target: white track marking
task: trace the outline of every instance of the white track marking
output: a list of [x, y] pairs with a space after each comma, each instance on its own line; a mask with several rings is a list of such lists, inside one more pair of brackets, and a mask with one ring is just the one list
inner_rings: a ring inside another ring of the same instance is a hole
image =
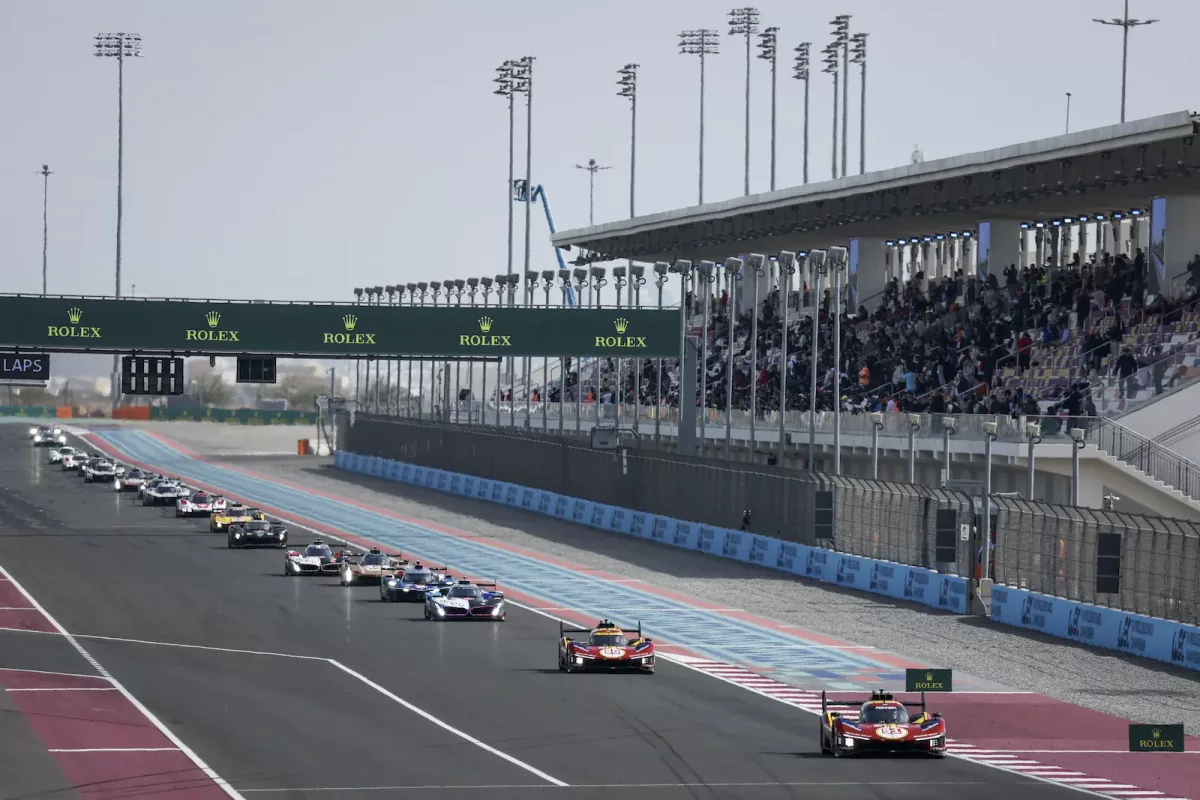
[[101, 676], [108, 679], [135, 708], [140, 712], [173, 744], [188, 757], [196, 767], [208, 777], [230, 797], [239, 800], [244, 800], [241, 794], [215, 772], [193, 751], [189, 748], [162, 722], [118, 681], [54, 618], [39, 603], [4, 567], [0, 565], [0, 574], [18, 590], [73, 647], [89, 664]]
[[7, 688], [3, 690], [8, 693], [17, 692], [67, 692], [90, 691], [117, 691], [117, 687], [39, 687], [37, 688]]
[[330, 660], [321, 657], [253, 650], [159, 641], [145, 640], [132, 638], [103, 636], [88, 634], [76, 634], [75, 638], [88, 640], [105, 641], [130, 644], [140, 644], [161, 647], [169, 647], [210, 651], [226, 653], [277, 657], [325, 662]]
[[381, 786], [273, 788], [242, 789], [246, 793], [303, 793], [447, 790], [558, 789], [634, 789], [717, 788], [821, 787], [900, 786], [924, 787], [929, 786], [968, 786], [991, 785], [981, 781], [891, 781], [885, 782], [851, 781], [807, 782], [786, 781], [782, 782], [705, 782], [606, 784], [578, 784], [562, 787], [543, 784], [517, 785], [403, 785]]
[[0, 611], [37, 611], [37, 609], [31, 606], [24, 607], [0, 607]]
[[331, 665], [354, 677], [365, 685], [402, 706], [426, 720], [476, 746], [531, 773], [555, 786], [564, 787], [568, 784], [442, 721], [433, 715], [403, 699], [360, 673], [333, 659], [301, 655], [187, 644], [104, 636], [80, 635], [79, 638], [124, 643], [187, 649], [244, 655], [268, 656], [319, 662]]
[[[790, 701], [785, 697], [776, 696], [754, 687], [745, 685], [728, 677], [701, 668], [696, 664], [705, 660], [687, 656], [678, 657], [656, 651], [656, 657], [761, 696], [810, 713], [819, 713]], [[1046, 783], [1074, 790], [1082, 794], [1088, 794], [1099, 797], [1111, 797], [1081, 786], [1066, 784], [1045, 776], [1008, 768], [1001, 764], [982, 761], [965, 754], [948, 750], [946, 757], [955, 758]], [[548, 612], [541, 608], [507, 599], [507, 603], [551, 620], [572, 625], [577, 624]], [[280, 518], [285, 523], [321, 536], [328, 536], [328, 533], [320, 531], [313, 527], [291, 520]], [[371, 548], [346, 540], [346, 546], [365, 552]], [[1009, 692], [1013, 694], [1036, 694], [1032, 692]], [[997, 694], [993, 692], [979, 692], [979, 694]], [[747, 672], [745, 668], [734, 668]], [[956, 692], [956, 694], [966, 694], [966, 692]]]
[[90, 748], [68, 749], [49, 749], [48, 752], [55, 753], [117, 753], [140, 752], [178, 752], [180, 748], [170, 747], [164, 748]]
[[109, 679], [97, 674], [93, 675], [74, 673], [50, 671], [9, 667], [0, 667], [0, 672], [10, 672], [39, 674], [59, 676], [85, 678], [97, 680], [107, 680]]
[[455, 728], [408, 702], [366, 677], [338, 662], [332, 659], [328, 662], [412, 712], [443, 729], [510, 763], [523, 769], [556, 786], [565, 787], [570, 785], [481, 741], [460, 730]]
[[[1001, 763], [991, 763], [975, 758], [972, 753], [957, 752], [949, 748], [945, 756], [962, 760], [1045, 783], [1075, 790], [1077, 793], [1112, 799], [1113, 795], [1101, 793], [1084, 786], [1067, 784], [1055, 778], [1071, 773], [1055, 772], [1054, 777], [1038, 774], [1053, 768], [1030, 772], [1025, 765], [1016, 765], [1011, 768]], [[674, 656], [667, 653], [657, 652], [658, 658], [708, 676], [774, 701], [783, 703], [792, 708], [811, 713], [820, 713], [813, 709], [804, 707], [792, 699], [776, 695], [734, 680], [729, 677], [701, 668], [696, 663], [717, 663], [686, 656]], [[551, 620], [576, 625], [574, 622], [547, 612], [547, 608], [521, 603], [508, 598], [507, 602], [515, 607], [529, 611]], [[311, 532], [325, 539], [331, 534], [309, 525], [281, 516], [279, 520], [290, 526]], [[376, 790], [369, 788], [334, 788], [330, 789], [299, 789], [243, 790], [249, 792], [278, 791], [365, 791]], [[1015, 691], [1003, 691], [997, 692], [982, 691], [978, 692], [957, 692], [954, 694], [1036, 694], [1035, 692]], [[499, 787], [379, 787], [379, 790], [409, 788], [436, 788], [453, 789], [476, 788], [501, 788]], [[345, 539], [345, 546], [366, 552], [369, 548]], [[1155, 800], [1176, 800], [1173, 798], [1157, 797], [1163, 793], [1155, 792]], [[557, 610], [583, 612], [570, 608], [554, 609]], [[689, 784], [665, 784], [663, 786], [686, 786]], [[773, 783], [764, 785], [778, 786], [787, 784]], [[708, 786], [718, 786], [731, 784], [704, 784]], [[102, 449], [111, 449], [106, 441]], [[553, 788], [545, 785], [529, 788]], [[364, 540], [370, 541], [369, 537], [362, 536]], [[755, 784], [732, 784], [746, 786]], [[593, 786], [589, 788], [604, 788], [600, 786]], [[588, 788], [580, 785], [574, 788]], [[111, 448], [112, 452], [116, 452], [116, 448]]]

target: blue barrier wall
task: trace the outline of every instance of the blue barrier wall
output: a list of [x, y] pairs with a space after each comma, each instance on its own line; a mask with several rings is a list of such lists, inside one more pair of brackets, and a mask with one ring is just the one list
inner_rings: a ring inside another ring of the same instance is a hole
[[1014, 588], [997, 586], [993, 588], [990, 614], [992, 621], [1075, 641], [1087, 645], [1115, 650], [1132, 655], [1148, 658], [1200, 671], [1200, 628], [1175, 622], [1048, 596]]
[[[342, 451], [335, 456], [337, 468], [536, 512], [581, 524], [778, 570], [844, 587], [914, 602], [960, 614], [967, 613], [967, 579], [886, 561], [880, 561], [724, 528], [653, 515], [477, 477]], [[997, 585], [991, 592], [991, 620], [1090, 645], [1200, 670], [1200, 627], [1124, 612]]]
[[503, 482], [341, 451], [334, 456], [337, 468], [524, 509], [573, 522], [758, 565], [854, 589], [919, 603], [958, 614], [967, 612], [965, 578], [940, 574], [926, 569], [850, 555], [732, 529], [720, 528], [611, 506]]
[[[955, 613], [967, 612], [966, 579], [920, 568], [845, 554], [731, 529], [719, 528], [610, 506], [507, 483], [341, 451], [334, 456], [337, 468], [530, 510], [582, 524], [754, 564], [850, 588], [914, 602]], [[1200, 671], [1200, 631], [1198, 627], [1057, 598], [1005, 586], [992, 587], [991, 621]]]

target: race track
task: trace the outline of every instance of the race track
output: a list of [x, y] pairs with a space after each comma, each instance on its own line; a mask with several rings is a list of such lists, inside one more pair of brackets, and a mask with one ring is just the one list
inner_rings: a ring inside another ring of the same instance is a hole
[[[175, 520], [170, 509], [151, 509], [50, 467], [17, 426], [0, 426], [0, 565], [10, 580], [0, 597], [0, 676], [57, 673], [94, 677], [101, 668], [228, 785], [227, 796], [284, 798], [455, 797], [870, 798], [914, 798], [967, 792], [977, 798], [1076, 798], [1081, 791], [958, 758], [833, 760], [816, 752], [816, 716], [687, 667], [662, 661], [657, 675], [563, 675], [555, 668], [556, 621], [544, 614], [510, 606], [507, 623], [433, 624], [422, 620], [420, 605], [379, 604], [375, 588], [345, 589], [331, 578], [284, 578], [279, 551], [230, 551], [202, 520]], [[129, 760], [129, 753], [90, 753], [88, 769], [67, 763], [76, 753], [48, 753], [34, 745], [51, 737], [71, 743], [105, 723], [105, 742], [127, 732], [157, 788], [137, 796], [211, 797], [192, 777], [156, 766], [151, 727], [120, 717], [120, 694], [71, 686], [24, 701], [1, 676], [0, 702], [23, 713], [0, 715], [29, 758], [0, 765], [15, 781], [0, 788], [2, 799], [46, 792], [86, 779], [103, 788], [106, 756]], [[38, 615], [23, 607], [26, 592], [57, 625], [27, 621]], [[312, 536], [293, 529], [293, 542]], [[74, 648], [57, 626], [73, 635]]]

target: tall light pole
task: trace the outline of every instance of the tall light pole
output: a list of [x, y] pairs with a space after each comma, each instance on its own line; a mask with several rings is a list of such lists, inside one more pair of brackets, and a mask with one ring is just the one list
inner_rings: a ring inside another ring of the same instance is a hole
[[833, 104], [832, 127], [832, 157], [831, 177], [835, 180], [838, 176], [837, 163], [838, 141], [837, 137], [838, 121], [838, 95], [839, 65], [837, 48], [836, 44], [830, 44], [823, 51], [825, 58], [823, 72], [833, 77]]
[[729, 35], [745, 36], [746, 54], [745, 93], [745, 117], [744, 128], [745, 134], [744, 157], [744, 195], [750, 195], [750, 133], [751, 45], [751, 38], [758, 30], [759, 11], [751, 7], [734, 8], [728, 13], [730, 26]]
[[793, 78], [804, 82], [803, 129], [803, 182], [807, 183], [809, 179], [808, 161], [809, 153], [809, 112], [810, 78], [810, 42], [803, 42], [794, 49], [796, 55], [794, 59]]
[[611, 169], [612, 167], [599, 165], [595, 159], [589, 159], [586, 166], [577, 164], [576, 163], [575, 168], [585, 170], [589, 173], [589, 225], [594, 225], [594, 182], [596, 171]]
[[508, 60], [496, 69], [497, 76], [494, 80], [498, 87], [493, 93], [507, 98], [509, 115], [508, 138], [508, 180], [506, 186], [506, 202], [508, 206], [508, 235], [507, 274], [513, 274], [513, 234], [514, 224], [513, 213], [514, 145], [515, 127], [516, 61]]
[[[524, 269], [527, 273], [530, 269], [531, 249], [531, 212], [533, 203], [532, 160], [532, 98], [533, 66], [534, 56], [525, 56], [518, 60], [515, 72], [516, 82], [514, 90], [525, 94], [527, 110], [526, 131], [526, 165], [525, 184], [528, 192], [525, 204], [525, 230]], [[512, 296], [510, 292], [510, 306]]]
[[44, 180], [43, 205], [43, 237], [42, 292], [43, 296], [47, 294], [48, 257], [48, 178], [52, 173], [47, 164], [43, 164], [41, 170], [35, 174], [41, 175]]
[[[631, 114], [630, 167], [630, 196], [629, 211], [631, 219], [635, 217], [636, 136], [637, 104], [637, 76], [638, 64], [630, 63], [617, 71], [620, 77], [618, 81], [618, 96], [629, 99]], [[634, 290], [635, 282], [631, 280], [629, 284], [630, 300]], [[631, 258], [627, 263], [632, 275], [633, 263]], [[635, 427], [637, 422], [635, 417]]]
[[1065, 133], [1069, 134], [1070, 110], [1070, 106], [1072, 94], [1071, 92], [1066, 92], [1066, 112], [1065, 129]]
[[771, 70], [771, 90], [770, 187], [771, 192], [776, 189], [776, 122], [777, 118], [776, 107], [777, 72], [777, 39], [778, 27], [767, 27], [759, 36], [760, 41], [758, 46], [760, 50], [758, 57], [769, 62]]
[[1129, 0], [1125, 0], [1124, 5], [1124, 18], [1113, 18], [1109, 20], [1095, 19], [1093, 21], [1103, 25], [1112, 26], [1120, 26], [1123, 30], [1123, 46], [1121, 92], [1120, 120], [1123, 124], [1126, 120], [1126, 97], [1128, 50], [1129, 30], [1135, 27], [1153, 24], [1160, 21], [1156, 19], [1142, 20], [1129, 18]]
[[630, 63], [618, 70], [619, 79], [617, 83], [619, 97], [630, 99], [631, 121], [630, 160], [630, 218], [635, 216], [636, 135], [637, 105], [637, 72], [639, 65]]
[[865, 134], [867, 73], [866, 46], [868, 33], [856, 33], [851, 37], [852, 51], [851, 63], [857, 64], [861, 67], [860, 82], [861, 89], [860, 108], [860, 157], [859, 174], [865, 174]]
[[847, 154], [848, 144], [847, 140], [848, 120], [848, 90], [849, 76], [848, 71], [850, 15], [838, 15], [830, 23], [834, 28], [834, 43], [841, 55], [842, 97], [842, 133], [841, 176], [845, 177], [847, 173]]
[[704, 193], [704, 126], [705, 66], [706, 56], [719, 54], [719, 41], [717, 31], [709, 29], [698, 29], [679, 33], [680, 45], [680, 54], [698, 55], [700, 63], [699, 146], [699, 197], [698, 201], [702, 206]]
[[[142, 56], [142, 44], [140, 35], [131, 33], [120, 32], [95, 35], [95, 57], [116, 57], [118, 65], [118, 142], [117, 211], [115, 265], [115, 297], [121, 297], [121, 257], [123, 206], [123, 67], [125, 58], [137, 58]], [[114, 352], [112, 371], [112, 404], [114, 409], [120, 406], [119, 356]]]

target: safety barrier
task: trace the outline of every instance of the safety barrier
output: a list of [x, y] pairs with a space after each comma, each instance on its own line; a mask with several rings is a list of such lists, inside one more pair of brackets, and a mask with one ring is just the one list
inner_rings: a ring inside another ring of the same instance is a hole
[[897, 563], [866, 558], [764, 536], [621, 508], [499, 481], [338, 450], [334, 463], [340, 469], [528, 510], [585, 525], [778, 570], [848, 588], [875, 593], [955, 613], [967, 613], [966, 579]]
[[45, 419], [58, 417], [58, 407], [54, 406], [0, 406], [0, 417], [16, 417]]
[[149, 419], [164, 421], [195, 421], [247, 425], [315, 425], [317, 421], [317, 412], [313, 411], [282, 410], [274, 411], [244, 408], [232, 409], [220, 408], [186, 409], [153, 407], [150, 411]]
[[1189, 669], [1200, 670], [1200, 627], [1049, 596], [1006, 586], [994, 586], [992, 590], [990, 616], [992, 621], [1030, 630], [1096, 647], [1115, 650], [1132, 655], [1153, 659]]
[[[594, 527], [774, 569], [848, 588], [918, 603], [954, 613], [966, 613], [967, 589], [965, 578], [901, 564], [862, 557], [745, 532], [701, 524], [602, 504], [523, 486], [383, 458], [338, 451], [334, 463], [340, 469], [519, 508]], [[1200, 671], [1200, 627], [1069, 600], [996, 584], [992, 590], [990, 616], [992, 621]]]

